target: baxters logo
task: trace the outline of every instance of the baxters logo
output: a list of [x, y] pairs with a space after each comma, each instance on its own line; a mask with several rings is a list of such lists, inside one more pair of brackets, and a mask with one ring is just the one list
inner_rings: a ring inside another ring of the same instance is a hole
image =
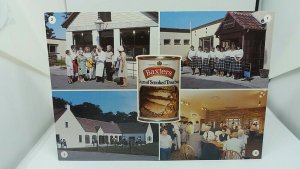
[[163, 76], [168, 77], [172, 79], [173, 79], [175, 72], [175, 70], [169, 67], [164, 67], [158, 66], [160, 67], [150, 67], [146, 69], [143, 70], [144, 75], [146, 79], [147, 79], [154, 76]]

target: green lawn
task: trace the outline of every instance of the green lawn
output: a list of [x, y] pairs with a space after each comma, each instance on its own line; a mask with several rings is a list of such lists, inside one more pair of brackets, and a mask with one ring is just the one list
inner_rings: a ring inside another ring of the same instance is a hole
[[[117, 146], [111, 145], [103, 147], [99, 147], [99, 152], [115, 153], [122, 154], [126, 154], [143, 155], [158, 156], [159, 152], [159, 150], [158, 143], [150, 143], [152, 144], [141, 145], [139, 146], [135, 145], [131, 147], [131, 151], [130, 148], [128, 145], [121, 146], [115, 145]], [[75, 151], [79, 151], [94, 152], [98, 152], [97, 147], [88, 147], [84, 148], [69, 148], [66, 150]]]

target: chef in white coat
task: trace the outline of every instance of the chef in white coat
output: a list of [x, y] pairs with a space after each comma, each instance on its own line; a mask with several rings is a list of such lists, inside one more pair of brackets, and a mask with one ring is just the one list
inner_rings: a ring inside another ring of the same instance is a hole
[[95, 56], [96, 66], [96, 82], [100, 82], [100, 81], [104, 82], [104, 76], [103, 78], [104, 70], [104, 64], [106, 57], [106, 53], [103, 51], [101, 46], [99, 46], [97, 50], [97, 55]]

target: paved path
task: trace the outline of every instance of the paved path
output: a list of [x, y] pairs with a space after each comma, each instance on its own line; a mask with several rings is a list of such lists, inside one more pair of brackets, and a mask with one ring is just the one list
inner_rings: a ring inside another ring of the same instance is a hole
[[111, 160], [116, 161], [114, 160], [123, 161], [133, 160], [136, 161], [140, 160], [147, 161], [154, 161], [158, 160], [158, 156], [153, 156], [137, 155], [121, 154], [109, 153], [95, 152], [91, 152], [73, 151], [65, 151], [69, 154], [68, 155], [66, 158], [62, 158], [60, 154], [61, 154], [62, 150], [58, 150], [58, 156], [59, 160], [76, 161], [100, 161], [104, 160], [107, 161]]
[[267, 88], [269, 82], [268, 78], [261, 78], [258, 76], [254, 76], [252, 81], [242, 81], [242, 79], [240, 79], [236, 80], [230, 77], [220, 77], [215, 75], [211, 76], [205, 76], [203, 75], [199, 76], [198, 71], [196, 71], [196, 75], [192, 75], [191, 70], [189, 67], [184, 67], [181, 76], [181, 88], [186, 89], [222, 89], [247, 88]]
[[59, 67], [50, 67], [50, 72], [52, 89], [56, 90], [63, 89], [67, 90], [70, 89], [97, 89], [95, 90], [104, 89], [136, 89], [136, 78], [134, 78], [130, 76], [128, 78], [128, 86], [126, 87], [122, 87], [119, 85], [117, 85], [117, 83], [119, 80], [120, 79], [115, 76], [112, 78], [114, 78], [114, 82], [110, 82], [106, 81], [104, 83], [100, 82], [96, 82], [95, 80], [84, 82], [75, 82], [71, 84], [68, 84], [67, 81], [66, 70]]

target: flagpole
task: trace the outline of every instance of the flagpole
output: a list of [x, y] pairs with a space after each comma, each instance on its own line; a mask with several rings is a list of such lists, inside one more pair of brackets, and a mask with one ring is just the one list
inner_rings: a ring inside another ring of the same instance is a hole
[[190, 23], [190, 37], [191, 47], [192, 45], [192, 32], [191, 29], [192, 31], [191, 24], [191, 20]]

